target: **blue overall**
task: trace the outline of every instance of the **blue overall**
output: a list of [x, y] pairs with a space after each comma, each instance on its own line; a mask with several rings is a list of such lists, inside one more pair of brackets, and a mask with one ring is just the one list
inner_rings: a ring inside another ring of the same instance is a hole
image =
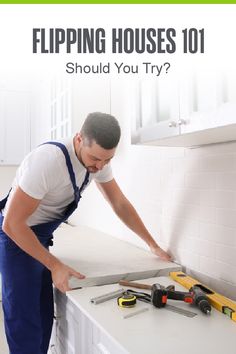
[[[0, 269], [2, 276], [2, 296], [4, 316], [5, 330], [10, 351], [11, 354], [46, 354], [48, 349], [52, 329], [54, 309], [53, 308], [53, 294], [51, 272], [44, 266], [17, 246], [2, 230], [3, 217], [1, 211], [0, 213]], [[53, 144], [59, 147], [62, 151], [65, 157], [66, 163], [74, 191], [74, 201], [68, 205], [62, 218], [30, 227], [36, 235], [43, 246], [48, 249], [51, 244], [52, 246], [53, 233], [62, 222], [66, 221], [76, 208], [81, 197], [81, 192], [85, 187], [89, 179], [89, 174], [88, 170], [81, 188], [77, 188], [75, 176], [68, 151], [62, 143], [49, 142], [46, 144]], [[0, 211], [4, 208], [7, 201], [8, 196], [0, 202]]]

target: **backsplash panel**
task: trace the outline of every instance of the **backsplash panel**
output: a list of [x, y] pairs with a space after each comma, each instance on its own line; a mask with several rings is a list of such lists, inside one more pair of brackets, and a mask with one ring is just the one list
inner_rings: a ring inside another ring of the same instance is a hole
[[[219, 289], [223, 289], [235, 299], [236, 287], [236, 142], [205, 146], [194, 149], [138, 146], [123, 146], [122, 153], [113, 162], [114, 175], [123, 191], [134, 205], [152, 234], [160, 245], [171, 253], [176, 261], [190, 271], [202, 275], [203, 279], [208, 279], [208, 284], [214, 284]], [[87, 195], [72, 221], [76, 223], [84, 223], [98, 228], [119, 238], [128, 240], [138, 246], [146, 248], [145, 244], [140, 240], [119, 221], [93, 186], [90, 191], [86, 191]], [[85, 213], [88, 206], [90, 210], [90, 214]], [[93, 204], [95, 195], [96, 205]]]

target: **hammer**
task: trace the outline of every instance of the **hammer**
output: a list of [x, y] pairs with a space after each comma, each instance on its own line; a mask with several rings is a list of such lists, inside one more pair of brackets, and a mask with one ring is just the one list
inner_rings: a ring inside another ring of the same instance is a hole
[[146, 289], [150, 290], [152, 289], [152, 285], [145, 284], [135, 283], [137, 282], [132, 282], [124, 280], [120, 280], [119, 283], [119, 285], [130, 287], [132, 287], [142, 289]]
[[[130, 287], [132, 287], [142, 289], [152, 290], [152, 285], [144, 284], [133, 282], [128, 281], [124, 280], [120, 280], [119, 283], [119, 285]], [[170, 286], [169, 285], [168, 290], [174, 290], [174, 286]]]

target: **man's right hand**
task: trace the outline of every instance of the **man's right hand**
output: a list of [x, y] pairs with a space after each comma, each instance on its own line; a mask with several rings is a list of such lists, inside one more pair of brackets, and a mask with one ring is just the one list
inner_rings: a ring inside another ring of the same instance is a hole
[[72, 268], [60, 262], [57, 262], [51, 269], [52, 279], [55, 286], [59, 290], [64, 293], [72, 289], [69, 286], [69, 279], [73, 276], [77, 278], [78, 279], [83, 279], [86, 277]]

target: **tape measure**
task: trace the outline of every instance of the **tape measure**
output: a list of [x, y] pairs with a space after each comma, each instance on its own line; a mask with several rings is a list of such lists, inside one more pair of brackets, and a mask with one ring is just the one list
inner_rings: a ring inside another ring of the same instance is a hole
[[117, 300], [118, 306], [126, 308], [129, 307], [134, 307], [136, 303], [136, 296], [133, 295], [128, 293], [124, 293], [123, 295], [117, 298]]

